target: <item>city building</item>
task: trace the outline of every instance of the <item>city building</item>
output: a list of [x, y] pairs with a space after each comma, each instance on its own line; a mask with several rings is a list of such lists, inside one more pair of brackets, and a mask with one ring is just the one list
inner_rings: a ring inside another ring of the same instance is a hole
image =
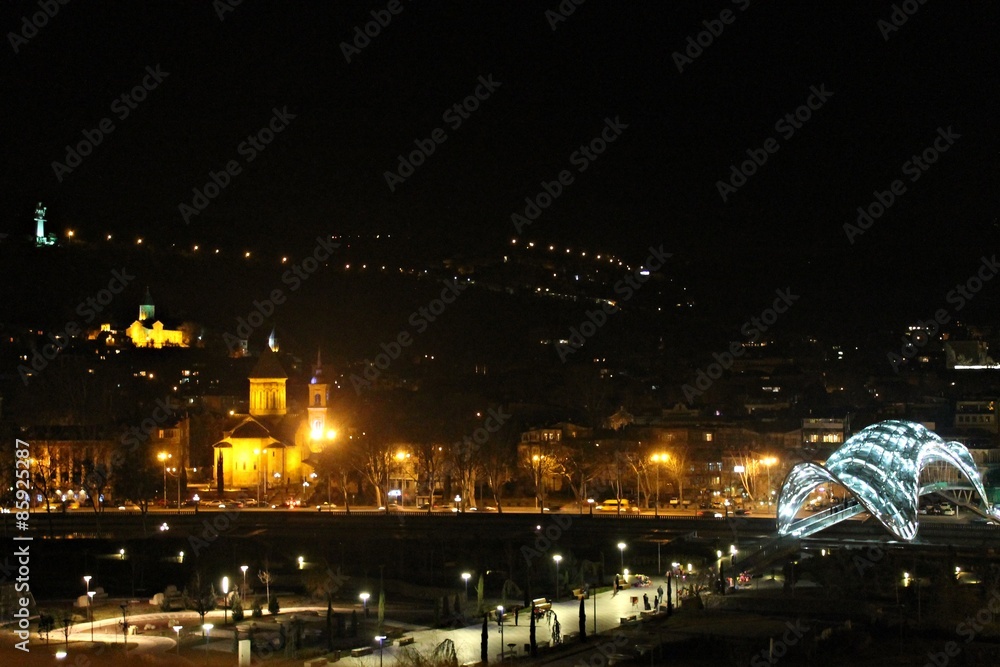
[[126, 332], [136, 347], [151, 347], [155, 348], [172, 347], [189, 347], [189, 341], [185, 339], [185, 334], [180, 328], [174, 329], [169, 329], [164, 322], [155, 318], [155, 308], [148, 287], [143, 301], [140, 305], [138, 319], [129, 326]]
[[309, 462], [312, 455], [321, 453], [338, 435], [328, 412], [329, 392], [319, 355], [307, 390], [308, 406], [304, 411], [289, 412], [287, 398], [287, 375], [274, 352], [269, 349], [264, 351], [249, 376], [249, 409], [247, 414], [232, 413], [223, 427], [221, 439], [213, 445], [215, 464], [214, 484], [221, 482], [224, 489], [258, 490], [266, 496], [278, 489], [284, 497], [298, 497], [310, 482], [312, 467]]

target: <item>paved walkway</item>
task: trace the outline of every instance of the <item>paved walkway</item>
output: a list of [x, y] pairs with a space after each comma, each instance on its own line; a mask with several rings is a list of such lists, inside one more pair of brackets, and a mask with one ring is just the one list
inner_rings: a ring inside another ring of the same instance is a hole
[[[481, 620], [465, 627], [427, 629], [421, 626], [400, 622], [387, 618], [384, 625], [405, 629], [415, 642], [408, 647], [428, 656], [445, 638], [453, 641], [460, 664], [478, 661], [480, 657], [482, 630]], [[596, 627], [598, 632], [606, 632], [618, 628], [622, 617], [639, 614], [643, 609], [642, 594], [649, 595], [651, 604], [656, 592], [655, 588], [635, 588], [613, 595], [609, 590], [585, 601], [587, 634], [594, 635], [596, 602]], [[203, 634], [200, 615], [189, 610], [129, 616], [129, 622], [142, 630], [148, 625], [165, 626], [176, 622], [184, 627], [181, 631], [181, 640], [185, 650], [205, 648], [215, 651], [228, 652], [232, 650], [232, 630], [214, 629], [209, 632], [208, 641], [201, 645]], [[488, 622], [490, 663], [496, 662], [502, 649], [509, 652], [512, 643], [517, 656], [523, 655], [525, 646], [529, 641], [529, 616], [523, 609], [515, 626], [513, 614], [506, 613], [502, 635], [498, 624], [492, 620]], [[129, 652], [144, 653], [149, 652], [160, 653], [176, 650], [175, 638], [145, 634], [128, 636]], [[572, 599], [553, 603], [552, 607], [561, 625], [561, 634], [579, 633], [579, 601]], [[120, 619], [104, 619], [93, 622], [93, 641], [111, 643], [122, 641]], [[73, 644], [90, 642], [91, 623], [79, 622], [71, 628], [70, 640]], [[545, 646], [550, 641], [552, 632], [546, 618], [536, 623], [536, 642]], [[282, 609], [282, 617], [295, 613], [314, 612], [325, 615], [326, 606], [303, 606]], [[382, 658], [385, 664], [393, 664], [402, 647], [393, 645], [384, 647]], [[206, 614], [206, 622], [222, 625], [224, 612], [215, 610]], [[371, 658], [346, 658], [346, 665], [367, 663]], [[61, 630], [57, 629], [51, 638], [61, 637]], [[632, 597], [638, 598], [637, 605], [632, 604]], [[247, 615], [245, 622], [253, 620]], [[364, 645], [359, 638], [358, 645]]]

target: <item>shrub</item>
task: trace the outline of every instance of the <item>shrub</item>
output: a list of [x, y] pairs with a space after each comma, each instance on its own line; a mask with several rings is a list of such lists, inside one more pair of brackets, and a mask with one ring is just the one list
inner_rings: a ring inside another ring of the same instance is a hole
[[258, 598], [254, 598], [251, 609], [252, 617], [257, 618], [262, 617], [262, 607]]
[[232, 617], [234, 622], [241, 622], [244, 618], [244, 612], [241, 598], [237, 595], [233, 595], [231, 606]]
[[270, 614], [275, 615], [279, 613], [280, 609], [280, 605], [277, 596], [269, 601], [268, 607]]

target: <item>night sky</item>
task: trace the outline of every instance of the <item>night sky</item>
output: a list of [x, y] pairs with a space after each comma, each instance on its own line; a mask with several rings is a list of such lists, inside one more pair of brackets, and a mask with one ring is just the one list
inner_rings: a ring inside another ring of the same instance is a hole
[[[663, 244], [725, 290], [752, 278], [774, 288], [793, 283], [823, 291], [831, 309], [848, 317], [855, 302], [876, 309], [881, 299], [905, 300], [915, 317], [929, 315], [956, 282], [964, 282], [997, 244], [997, 6], [986, 2], [903, 2], [913, 14], [889, 30], [895, 6], [888, 2], [842, 3], [740, 2], [626, 3], [587, 0], [552, 27], [558, 2], [437, 3], [402, 0], [390, 23], [347, 62], [342, 48], [387, 2], [245, 2], [225, 12], [223, 2], [68, 3], [15, 52], [8, 33], [2, 73], [5, 94], [2, 214], [6, 233], [31, 234], [34, 203], [44, 200], [55, 232], [73, 227], [82, 240], [141, 235], [157, 244], [215, 243], [225, 248], [275, 251], [309, 244], [316, 234], [398, 234], [420, 251], [496, 255], [516, 236], [622, 254], [639, 263], [650, 245]], [[885, 214], [851, 244], [843, 227], [897, 178], [906, 186]], [[565, 169], [574, 179], [520, 236], [510, 218]], [[178, 209], [233, 159], [241, 170], [204, 210], [185, 223]], [[440, 128], [447, 137], [414, 173], [390, 190], [384, 173]], [[79, 166], [57, 178], [53, 165], [107, 117], [115, 127]], [[724, 202], [717, 183], [772, 138], [779, 148]], [[581, 172], [571, 156], [605, 129], [607, 119], [619, 122], [620, 135]], [[940, 128], [953, 137], [947, 150], [912, 182], [903, 165], [934, 142]], [[442, 114], [475, 91], [481, 77], [500, 83], [456, 128]], [[295, 117], [249, 162], [244, 142], [270, 122], [276, 108]], [[144, 80], [148, 67], [168, 73], [132, 110], [114, 102]], [[821, 89], [831, 93], [793, 133], [777, 124]], [[35, 3], [5, 3], [4, 32], [21, 30], [23, 16], [39, 11]], [[677, 56], [708, 27], [721, 31], [678, 72]], [[993, 312], [996, 286], [976, 303], [982, 314]]]

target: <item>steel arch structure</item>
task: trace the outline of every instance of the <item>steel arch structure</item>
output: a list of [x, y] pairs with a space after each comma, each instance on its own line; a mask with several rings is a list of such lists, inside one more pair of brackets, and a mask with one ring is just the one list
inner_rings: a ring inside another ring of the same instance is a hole
[[777, 521], [779, 535], [803, 534], [797, 528], [796, 516], [808, 495], [820, 485], [830, 483], [844, 486], [858, 504], [853, 510], [830, 515], [827, 521], [813, 523], [813, 532], [866, 510], [898, 539], [912, 541], [917, 535], [918, 502], [921, 490], [920, 473], [930, 463], [943, 462], [957, 469], [970, 483], [989, 508], [989, 501], [975, 463], [966, 447], [956, 442], [946, 442], [933, 432], [914, 422], [891, 420], [868, 426], [850, 438], [821, 465], [810, 462], [799, 463], [791, 469], [783, 482], [779, 495]]

